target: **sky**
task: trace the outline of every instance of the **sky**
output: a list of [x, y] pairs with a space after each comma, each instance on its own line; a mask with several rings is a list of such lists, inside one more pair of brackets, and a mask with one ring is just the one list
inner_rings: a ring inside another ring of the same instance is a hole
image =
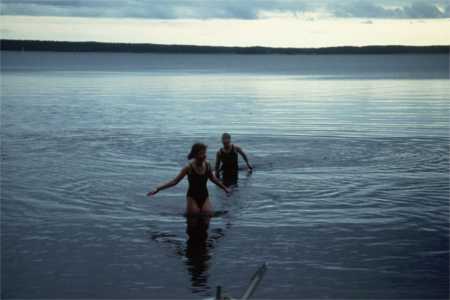
[[384, 45], [450, 45], [450, 5], [448, 0], [275, 0], [1, 0], [0, 5], [1, 18], [0, 31], [2, 39], [22, 39], [145, 43], [244, 46], [305, 47]]

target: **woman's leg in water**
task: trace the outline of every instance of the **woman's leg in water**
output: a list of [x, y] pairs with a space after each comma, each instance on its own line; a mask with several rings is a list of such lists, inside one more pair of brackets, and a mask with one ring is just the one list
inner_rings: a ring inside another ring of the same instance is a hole
[[186, 232], [189, 237], [189, 241], [195, 241], [206, 240], [208, 237], [208, 232], [210, 215], [209, 211], [212, 210], [210, 201], [207, 198], [202, 208], [199, 208], [196, 201], [192, 198], [188, 197], [187, 200], [186, 219], [187, 225]]
[[223, 177], [222, 181], [225, 186], [228, 187], [234, 186], [237, 185], [238, 179], [238, 173], [233, 173], [229, 174], [224, 174]]
[[188, 217], [191, 216], [200, 214], [201, 210], [198, 206], [197, 203], [194, 198], [190, 197], [187, 197], [187, 201], [186, 214]]
[[187, 197], [187, 206], [186, 213], [188, 216], [195, 215], [200, 215], [198, 214], [205, 215], [211, 217], [213, 214], [213, 210], [211, 202], [210, 201], [208, 197], [203, 204], [204, 205], [200, 208], [194, 198], [190, 197]]
[[213, 216], [213, 208], [211, 203], [209, 199], [210, 198], [207, 198], [204, 203], [201, 209], [201, 213], [206, 216], [211, 217]]
[[191, 240], [201, 240], [206, 239], [208, 235], [209, 221], [212, 214], [212, 206], [208, 198], [205, 201], [202, 207], [203, 208], [199, 208], [196, 201], [193, 198], [189, 197], [187, 199], [187, 227], [186, 232]]

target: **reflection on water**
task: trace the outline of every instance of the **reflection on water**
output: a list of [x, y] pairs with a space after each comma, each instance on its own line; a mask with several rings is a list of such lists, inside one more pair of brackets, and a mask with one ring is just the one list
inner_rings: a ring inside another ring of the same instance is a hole
[[186, 232], [188, 235], [187, 245], [185, 250], [186, 266], [191, 276], [192, 287], [193, 291], [204, 289], [209, 289], [208, 282], [208, 275], [209, 263], [211, 256], [209, 249], [213, 246], [208, 240], [209, 217], [203, 216], [191, 216], [187, 218], [187, 228]]
[[[210, 218], [206, 216], [188, 216], [186, 219], [186, 230], [187, 238], [185, 242], [174, 234], [155, 232], [151, 234], [151, 239], [159, 243], [166, 243], [174, 246], [175, 253], [184, 258], [185, 265], [190, 275], [192, 293], [210, 294], [211, 288], [208, 282], [209, 275], [210, 261], [212, 257], [212, 252], [216, 246], [216, 242], [225, 236], [225, 230], [221, 228], [216, 228], [209, 230]], [[226, 212], [218, 211], [212, 217], [220, 216], [226, 214]], [[230, 223], [227, 223], [227, 228], [230, 228]]]

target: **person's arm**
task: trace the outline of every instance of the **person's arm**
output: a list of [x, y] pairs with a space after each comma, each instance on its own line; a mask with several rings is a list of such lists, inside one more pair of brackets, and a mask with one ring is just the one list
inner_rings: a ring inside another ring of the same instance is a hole
[[189, 166], [187, 166], [183, 168], [175, 178], [157, 187], [153, 190], [148, 193], [147, 192], [147, 196], [152, 196], [156, 194], [160, 191], [174, 186], [178, 184], [187, 174], [189, 169]]
[[209, 168], [208, 175], [208, 177], [212, 182], [218, 186], [228, 194], [229, 192], [230, 194], [230, 189], [225, 186], [213, 173]]
[[219, 176], [220, 168], [220, 151], [221, 150], [217, 151], [215, 163], [215, 176], [217, 177]]
[[235, 146], [236, 150], [242, 157], [246, 163], [249, 170], [251, 171], [253, 168], [250, 164], [248, 160], [247, 156], [241, 148], [237, 146]]

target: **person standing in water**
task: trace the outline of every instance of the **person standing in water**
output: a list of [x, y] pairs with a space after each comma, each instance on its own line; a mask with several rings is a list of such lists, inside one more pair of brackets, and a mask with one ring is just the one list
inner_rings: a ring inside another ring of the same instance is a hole
[[220, 172], [222, 172], [222, 180], [225, 186], [229, 186], [237, 184], [238, 176], [238, 154], [240, 154], [244, 160], [250, 173], [253, 169], [249, 162], [247, 157], [243, 150], [238, 146], [231, 143], [231, 135], [228, 133], [224, 133], [222, 136], [223, 147], [217, 151], [215, 167], [215, 173], [218, 178], [220, 178]]
[[205, 215], [210, 217], [213, 213], [208, 191], [207, 184], [208, 179], [210, 180], [222, 189], [228, 194], [230, 191], [213, 173], [210, 164], [206, 161], [207, 155], [206, 156], [207, 145], [200, 143], [195, 143], [192, 147], [188, 157], [190, 161], [188, 165], [183, 168], [175, 178], [168, 182], [157, 187], [146, 195], [149, 196], [153, 196], [162, 190], [175, 186], [187, 175], [188, 177], [189, 187], [187, 193], [187, 207], [186, 212], [188, 216], [199, 215]]

